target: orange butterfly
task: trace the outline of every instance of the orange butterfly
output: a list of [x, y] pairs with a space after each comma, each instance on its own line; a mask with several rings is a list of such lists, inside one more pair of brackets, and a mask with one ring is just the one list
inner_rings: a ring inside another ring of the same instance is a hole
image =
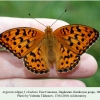
[[99, 32], [96, 30], [88, 26], [82, 25], [78, 25], [74, 24], [76, 25], [69, 25], [63, 26], [57, 29], [53, 32], [51, 27], [49, 26], [46, 27], [45, 32], [42, 32], [42, 31], [35, 28], [26, 27], [22, 27], [10, 29], [0, 34], [0, 44], [20, 59], [21, 58], [25, 59], [24, 60], [25, 67], [32, 72], [38, 74], [43, 74], [49, 72], [50, 68], [51, 65], [52, 67], [55, 62], [56, 66], [56, 70], [59, 72], [67, 72], [73, 69], [78, 63], [80, 59], [80, 55], [81, 55], [97, 40], [99, 36]]

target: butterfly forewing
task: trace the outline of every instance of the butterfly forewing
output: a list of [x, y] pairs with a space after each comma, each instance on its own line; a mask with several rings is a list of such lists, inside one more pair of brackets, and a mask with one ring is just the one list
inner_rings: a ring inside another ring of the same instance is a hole
[[42, 41], [44, 33], [42, 31], [32, 28], [28, 28], [29, 27], [25, 28], [14, 28], [6, 31], [1, 34], [0, 35], [0, 44], [10, 51], [11, 52], [16, 56], [19, 58], [21, 58], [28, 54], [30, 52], [39, 45], [40, 42]]
[[61, 27], [54, 31], [54, 34], [55, 38], [67, 48], [73, 52], [79, 55], [83, 53], [87, 50], [89, 46], [93, 44], [97, 39], [99, 36], [99, 32], [96, 30], [88, 26], [82, 25], [68, 25]]

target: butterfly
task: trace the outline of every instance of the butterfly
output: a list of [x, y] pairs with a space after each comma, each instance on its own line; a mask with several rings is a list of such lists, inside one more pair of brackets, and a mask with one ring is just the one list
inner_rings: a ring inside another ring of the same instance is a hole
[[52, 29], [50, 26], [47, 26], [44, 32], [38, 29], [29, 27], [22, 27], [14, 28], [7, 30], [4, 32], [0, 34], [0, 45], [1, 45], [8, 50], [15, 56], [20, 59], [23, 58], [25, 66], [27, 69], [36, 74], [45, 74], [50, 71], [50, 66], [52, 66], [56, 63], [56, 67], [55, 65], [57, 72], [63, 73], [61, 72], [68, 72], [75, 68], [77, 64], [78, 64], [80, 60], [80, 56], [97, 40], [99, 36], [99, 32], [95, 29], [85, 25], [75, 24], [71, 24], [73, 25], [67, 25], [60, 27], [54, 31]]

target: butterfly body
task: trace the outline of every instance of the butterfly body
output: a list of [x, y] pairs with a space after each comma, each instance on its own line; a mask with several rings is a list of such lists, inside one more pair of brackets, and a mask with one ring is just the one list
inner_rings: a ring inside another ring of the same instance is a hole
[[79, 63], [80, 59], [80, 55], [81, 55], [97, 40], [99, 36], [99, 32], [96, 30], [88, 26], [82, 25], [78, 25], [74, 24], [76, 25], [66, 25], [59, 28], [54, 31], [52, 29], [50, 26], [47, 26], [44, 32], [35, 28], [26, 27], [22, 27], [10, 29], [0, 34], [0, 44], [12, 53], [17, 57], [19, 58], [23, 58], [24, 60], [25, 67], [32, 72], [38, 74], [44, 74], [50, 71], [50, 66], [53, 66], [55, 62], [57, 72], [67, 72], [75, 68], [75, 66]]
[[[56, 62], [55, 49], [56, 43], [57, 41], [54, 36], [52, 28], [49, 26], [47, 26], [45, 30], [45, 34], [43, 42], [45, 43], [43, 44], [45, 49], [45, 54], [47, 60], [48, 58], [48, 63], [53, 66], [54, 62]], [[46, 52], [47, 52], [47, 53], [46, 54]]]

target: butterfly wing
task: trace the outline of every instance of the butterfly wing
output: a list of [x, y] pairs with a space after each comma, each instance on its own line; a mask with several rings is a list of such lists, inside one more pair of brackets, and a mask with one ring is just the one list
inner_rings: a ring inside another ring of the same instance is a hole
[[50, 67], [48, 61], [47, 56], [47, 52], [45, 40], [44, 40], [38, 45], [40, 46], [38, 46], [28, 54], [24, 57], [24, 62], [27, 69], [36, 74], [44, 74], [48, 72], [49, 72], [50, 69], [48, 68]]
[[80, 59], [80, 56], [77, 54], [76, 54], [67, 48], [63, 46], [60, 42], [56, 42], [56, 49], [58, 50], [55, 51], [56, 63], [56, 70], [59, 72], [67, 72], [73, 69], [78, 63]]
[[80, 55], [86, 51], [98, 38], [99, 36], [99, 32], [96, 30], [88, 26], [82, 25], [67, 25], [62, 27], [61, 27], [58, 29], [54, 31], [54, 35], [57, 40], [67, 48], [73, 52], [79, 55]]
[[6, 31], [0, 34], [0, 44], [7, 49], [17, 57], [20, 58], [24, 57], [26, 55], [38, 46], [41, 41], [42, 41], [44, 33], [41, 31], [34, 28], [29, 28], [27, 27], [23, 28], [19, 27], [21, 28], [14, 28]]
[[98, 38], [99, 36], [99, 32], [96, 30], [90, 27], [83, 25], [69, 25], [61, 27], [54, 31], [54, 33], [53, 33], [55, 38], [56, 38], [58, 42], [57, 47], [60, 47], [57, 49], [61, 51], [55, 52], [56, 53], [56, 57], [57, 61], [56, 62], [57, 66], [56, 66], [58, 71], [61, 72], [65, 72], [69, 70], [71, 70], [76, 66], [80, 59], [80, 55], [86, 51]]
[[44, 37], [44, 32], [41, 31], [34, 28], [28, 28], [28, 27], [23, 28], [19, 27], [21, 28], [14, 28], [6, 31], [1, 34], [0, 35], [0, 44], [8, 50], [17, 57], [20, 58], [24, 58], [25, 67], [29, 70], [37, 74], [41, 74], [46, 73], [49, 71], [49, 66], [47, 65], [47, 61], [48, 62], [44, 53], [45, 53], [44, 44], [44, 42], [42, 42]]

